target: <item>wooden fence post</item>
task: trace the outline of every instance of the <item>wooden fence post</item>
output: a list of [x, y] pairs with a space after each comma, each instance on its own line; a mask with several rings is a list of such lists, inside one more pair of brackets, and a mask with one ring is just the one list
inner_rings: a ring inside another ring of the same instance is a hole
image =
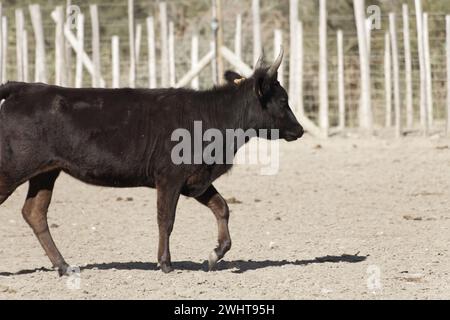
[[82, 53], [84, 50], [84, 19], [85, 19], [83, 14], [78, 15], [77, 24], [77, 32], [76, 36], [78, 41], [78, 47], [76, 51], [76, 64], [75, 83], [75, 87], [77, 88], [81, 88], [83, 84], [83, 66]]
[[119, 88], [120, 86], [120, 40], [118, 36], [113, 36], [112, 39], [112, 88]]
[[23, 81], [24, 79], [23, 68], [23, 41], [24, 17], [22, 9], [17, 8], [19, 9], [15, 9], [16, 27], [16, 44], [17, 66], [17, 80], [19, 81]]
[[298, 47], [297, 43], [298, 39], [297, 31], [298, 25], [298, 0], [290, 0], [290, 20], [290, 49], [289, 53], [290, 57], [289, 64], [289, 89], [290, 104], [298, 108], [298, 112], [303, 112], [297, 107], [297, 103], [296, 88], [297, 77], [295, 73], [296, 68], [297, 56], [297, 51], [296, 51]]
[[367, 48], [369, 59], [370, 62], [371, 54], [371, 44], [372, 26], [372, 21], [370, 18], [366, 18], [365, 23], [367, 35]]
[[344, 59], [343, 38], [343, 34], [342, 30], [337, 30], [337, 45], [338, 51], [337, 49], [338, 71], [338, 102], [339, 118], [339, 122], [338, 126], [340, 130], [344, 130], [346, 125], [345, 120], [346, 120], [345, 115], [345, 87], [344, 64]]
[[242, 15], [240, 14], [238, 14], [236, 18], [236, 26], [235, 35], [234, 52], [236, 56], [240, 59], [241, 59], [242, 45], [241, 34], [242, 36]]
[[391, 56], [391, 52], [390, 37], [389, 32], [386, 32], [385, 37], [385, 51], [384, 62], [385, 84], [385, 103], [386, 107], [385, 122], [385, 127], [392, 127], [392, 78], [391, 71], [392, 73]]
[[359, 118], [359, 123], [361, 128], [371, 133], [373, 129], [373, 119], [371, 101], [371, 88], [370, 67], [367, 44], [366, 37], [365, 12], [365, 0], [354, 0], [354, 10], [355, 14], [358, 38], [361, 81], [361, 94]]
[[8, 78], [7, 71], [7, 60], [8, 54], [7, 56], [8, 50], [8, 21], [6, 16], [2, 16], [4, 17], [1, 17], [2, 29], [2, 80], [1, 78], [2, 84], [6, 82]]
[[24, 82], [28, 82], [29, 80], [29, 68], [28, 49], [28, 34], [26, 30], [24, 28], [23, 32], [22, 37], [23, 44], [22, 45], [23, 55], [22, 53], [23, 61], [23, 80]]
[[135, 46], [135, 52], [136, 56], [135, 60], [136, 64], [136, 73], [138, 73], [139, 66], [140, 62], [140, 58], [142, 39], [142, 26], [141, 24], [137, 24], [136, 27]]
[[[199, 54], [199, 44], [198, 35], [196, 34], [192, 36], [191, 49], [191, 69], [192, 69], [198, 64]], [[198, 90], [199, 88], [199, 79], [197, 75], [192, 81], [190, 86], [194, 89]]]
[[426, 86], [427, 108], [427, 117], [428, 127], [431, 131], [433, 124], [433, 101], [432, 78], [432, 72], [430, 51], [429, 38], [428, 17], [428, 13], [423, 13], [423, 20], [424, 52], [425, 63], [426, 77]]
[[414, 122], [413, 98], [412, 83], [412, 73], [411, 50], [410, 41], [409, 18], [408, 5], [404, 3], [402, 7], [403, 17], [403, 37], [404, 41], [405, 61], [405, 88], [406, 120], [406, 125], [408, 129], [412, 129]]
[[320, 97], [319, 118], [319, 122], [320, 128], [324, 131], [326, 136], [328, 133], [329, 127], [328, 108], [329, 110], [328, 99], [328, 77], [327, 44], [327, 0], [320, 0], [319, 35], [319, 85]]
[[46, 83], [47, 81], [46, 59], [45, 46], [45, 40], [43, 28], [42, 19], [41, 13], [39, 5], [30, 5], [29, 8], [33, 29], [36, 43], [35, 56], [35, 82], [41, 82]]
[[[66, 85], [71, 87], [72, 83], [72, 75], [73, 77], [71, 65], [72, 67], [72, 49], [69, 42], [65, 39], [65, 53], [66, 75], [65, 74], [66, 81]], [[70, 10], [72, 6], [72, 0], [68, 0], [66, 1], [65, 20], [65, 24], [68, 19], [69, 19], [71, 14], [72, 14], [71, 10]]]
[[133, 88], [135, 87], [136, 75], [136, 48], [134, 28], [134, 0], [128, 0], [128, 11], [129, 33], [129, 38], [130, 58], [129, 81], [129, 85], [132, 89]]
[[394, 99], [395, 121], [395, 129], [396, 137], [400, 138], [402, 133], [401, 122], [401, 116], [400, 85], [399, 62], [398, 50], [397, 39], [396, 18], [395, 13], [389, 13], [389, 19], [390, 33], [391, 43], [392, 59], [394, 90]]
[[446, 135], [450, 137], [450, 15], [446, 15], [446, 52], [447, 74], [447, 114], [446, 131]]
[[1, 19], [2, 21], [3, 14], [3, 10], [2, 3], [0, 3], [0, 82], [2, 78], [3, 80], [3, 25]]
[[253, 27], [253, 65], [254, 63], [255, 65], [262, 53], [261, 32], [260, 10], [260, 0], [252, 0], [252, 13], [253, 21], [252, 19]]
[[294, 65], [295, 67], [294, 72], [295, 76], [294, 89], [295, 96], [292, 98], [295, 103], [295, 107], [299, 115], [305, 116], [304, 104], [303, 95], [304, 73], [304, 57], [303, 34], [303, 25], [302, 21], [298, 20], [296, 24], [296, 48], [294, 49], [295, 55], [295, 61]]
[[156, 73], [156, 58], [155, 39], [154, 22], [154, 18], [152, 17], [148, 17], [146, 21], [147, 21], [148, 44], [148, 49], [149, 55], [148, 53], [149, 79], [149, 88], [156, 88], [157, 86]]
[[97, 5], [90, 5], [90, 12], [92, 24], [92, 44], [93, 58], [92, 58], [94, 66], [93, 87], [100, 87], [101, 85], [100, 81], [101, 75], [101, 70], [100, 47], [100, 33], [99, 26], [98, 9]]
[[[283, 43], [283, 34], [281, 29], [275, 29], [274, 32], [274, 60], [277, 58], [280, 52], [280, 48], [282, 47]], [[278, 71], [278, 79], [282, 87], [283, 85], [284, 87], [284, 63], [282, 63]]]
[[167, 21], [167, 6], [166, 2], [160, 2], [159, 8], [160, 10], [160, 21], [161, 43], [161, 87], [168, 87], [169, 83], [169, 69], [168, 54], [169, 48], [168, 50]]
[[421, 126], [425, 135], [429, 134], [428, 133], [427, 108], [427, 87], [426, 65], [424, 47], [423, 24], [423, 17], [421, 0], [415, 0], [416, 19], [417, 31], [417, 39], [419, 59], [420, 77], [420, 120]]
[[169, 83], [172, 88], [176, 83], [176, 75], [175, 54], [175, 39], [174, 28], [174, 24], [171, 20], [169, 23]]
[[56, 24], [55, 47], [55, 84], [61, 86], [65, 85], [65, 51], [64, 25], [65, 18], [63, 7], [58, 5], [53, 13]]

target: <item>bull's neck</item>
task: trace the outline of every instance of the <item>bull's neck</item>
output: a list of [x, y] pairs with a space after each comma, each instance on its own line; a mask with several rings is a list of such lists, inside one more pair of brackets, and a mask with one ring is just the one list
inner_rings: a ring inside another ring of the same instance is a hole
[[240, 88], [232, 87], [224, 87], [216, 89], [211, 100], [212, 106], [210, 110], [213, 113], [210, 113], [211, 123], [211, 128], [216, 128], [222, 131], [230, 129], [236, 130], [239, 129], [246, 131], [250, 129], [256, 129], [252, 120], [251, 122], [250, 111], [251, 105], [254, 98], [248, 91], [251, 83], [243, 83]]

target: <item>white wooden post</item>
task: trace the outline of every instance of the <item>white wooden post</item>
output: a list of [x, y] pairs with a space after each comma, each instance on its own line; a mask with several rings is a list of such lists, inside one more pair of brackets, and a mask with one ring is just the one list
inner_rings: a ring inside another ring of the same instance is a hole
[[320, 0], [319, 29], [319, 87], [320, 95], [319, 118], [319, 126], [325, 133], [327, 135], [329, 128], [328, 107], [329, 109], [328, 100], [328, 78], [327, 43], [327, 0]]
[[[297, 46], [298, 37], [297, 33], [298, 29], [298, 0], [290, 0], [290, 19], [289, 17], [290, 25], [290, 49], [289, 72], [289, 90], [290, 104], [297, 107], [297, 100], [296, 94], [297, 80], [298, 75], [295, 74], [297, 58], [297, 52], [298, 44]], [[303, 113], [298, 106], [296, 111]]]
[[428, 127], [431, 131], [433, 124], [433, 101], [432, 78], [432, 72], [430, 50], [429, 37], [428, 18], [428, 14], [424, 12], [423, 17], [423, 25], [424, 47], [425, 68], [426, 72], [426, 86], [427, 108], [427, 117]]
[[400, 138], [402, 133], [401, 122], [401, 111], [400, 84], [399, 61], [397, 40], [396, 17], [395, 13], [389, 13], [389, 19], [390, 33], [391, 43], [392, 59], [394, 90], [394, 99], [395, 121], [395, 129], [396, 137]]
[[56, 24], [55, 47], [55, 85], [65, 86], [65, 67], [64, 69], [65, 63], [65, 50], [64, 27], [64, 11], [62, 6], [57, 6], [53, 13]]
[[253, 62], [255, 65], [261, 55], [262, 51], [261, 36], [261, 31], [260, 10], [260, 0], [252, 0], [252, 6], [253, 28]]
[[238, 72], [243, 76], [246, 77], [250, 77], [253, 73], [254, 70], [240, 59], [230, 50], [227, 47], [223, 46], [220, 48], [220, 52], [224, 59], [228, 61], [236, 70]]
[[132, 89], [133, 88], [135, 87], [136, 75], [136, 49], [134, 29], [134, 0], [128, 0], [128, 12], [129, 34], [129, 38], [130, 58], [129, 81], [129, 85]]
[[175, 45], [174, 24], [171, 20], [169, 23], [169, 83], [172, 88], [176, 83], [176, 77], [175, 56]]
[[3, 10], [2, 3], [0, 3], [0, 82], [3, 77], [3, 25], [1, 19], [2, 21], [3, 14]]
[[177, 88], [184, 87], [190, 83], [194, 77], [198, 75], [198, 73], [210, 64], [214, 58], [214, 51], [212, 48], [211, 51], [201, 59], [197, 65], [182, 77], [174, 87]]
[[99, 26], [98, 9], [97, 5], [90, 5], [90, 11], [92, 26], [92, 44], [93, 58], [92, 58], [94, 66], [93, 87], [100, 87], [101, 85], [100, 81], [101, 75], [101, 70], [100, 47], [100, 33]]
[[112, 39], [112, 88], [119, 88], [120, 86], [120, 40], [118, 36], [113, 36]]
[[15, 11], [16, 25], [16, 53], [17, 59], [16, 57], [17, 63], [17, 80], [19, 81], [23, 81], [24, 79], [23, 68], [23, 41], [22, 36], [23, 38], [24, 21], [24, 17], [22, 9], [16, 9]]
[[[192, 36], [191, 51], [191, 69], [192, 69], [198, 64], [199, 54], [199, 44], [198, 35], [196, 34]], [[196, 90], [200, 89], [199, 88], [199, 79], [197, 75], [192, 81], [191, 83], [191, 87]]]
[[167, 6], [166, 2], [160, 2], [159, 8], [160, 10], [160, 22], [161, 44], [161, 86], [166, 88], [169, 84], [169, 68], [168, 55], [169, 47], [168, 49], [167, 15]]
[[386, 105], [385, 124], [386, 127], [392, 127], [392, 78], [391, 71], [392, 73], [391, 56], [391, 49], [389, 32], [386, 32], [385, 37], [385, 51], [384, 62], [385, 84], [385, 103]]
[[302, 21], [297, 21], [296, 26], [296, 48], [294, 49], [295, 55], [295, 61], [294, 65], [295, 67], [294, 72], [295, 76], [294, 89], [295, 97], [294, 95], [293, 100], [295, 103], [294, 107], [296, 108], [297, 112], [301, 117], [305, 116], [303, 93], [304, 68], [304, 58], [303, 35], [303, 26]]
[[[84, 50], [82, 51], [79, 50], [80, 46], [80, 45], [76, 37], [72, 32], [70, 29], [69, 25], [66, 24], [65, 28], [64, 29], [64, 34], [71, 47], [78, 53], [80, 52], [81, 54], [82, 61], [84, 66], [91, 76], [93, 77], [95, 72], [94, 64], [91, 59], [88, 55]], [[107, 84], [106, 83], [102, 76], [100, 74], [100, 86], [103, 87]]]
[[447, 74], [447, 115], [446, 132], [447, 136], [450, 136], [450, 15], [446, 15], [446, 52]]
[[423, 17], [421, 0], [415, 0], [416, 19], [417, 31], [417, 39], [419, 59], [420, 77], [420, 121], [424, 134], [428, 134], [427, 108], [427, 84], [425, 52], [423, 30]]
[[1, 20], [2, 20], [3, 14], [3, 7], [1, 2], [0, 4], [0, 82], [2, 78], [3, 80], [3, 24]]
[[339, 122], [338, 126], [340, 130], [345, 129], [346, 122], [345, 113], [345, 87], [344, 64], [344, 59], [343, 38], [343, 34], [342, 30], [337, 30], [337, 44], [338, 74], [338, 102], [339, 118]]
[[370, 18], [366, 18], [365, 22], [367, 35], [367, 49], [369, 57], [369, 61], [371, 57], [371, 44], [372, 26], [372, 21]]
[[[65, 79], [66, 77], [66, 85], [70, 87], [72, 84], [72, 54], [72, 49], [69, 42], [65, 39], [65, 62], [66, 68], [65, 73], [66, 71]], [[66, 2], [65, 19], [65, 23], [67, 22], [70, 17], [71, 13], [70, 9], [72, 5], [72, 0], [67, 0]]]
[[359, 118], [360, 127], [372, 134], [373, 126], [373, 119], [371, 103], [371, 91], [370, 68], [368, 51], [366, 37], [365, 12], [366, 8], [364, 0], [354, 0], [354, 10], [355, 14], [358, 38], [361, 81], [361, 94]]
[[136, 65], [136, 73], [138, 72], [140, 61], [141, 46], [142, 40], [142, 26], [141, 24], [137, 24], [136, 29], [136, 35], [135, 44], [136, 50], [135, 48], [136, 59], [135, 57]]
[[240, 59], [241, 59], [242, 45], [241, 34], [242, 36], [242, 15], [240, 14], [238, 14], [236, 18], [236, 26], [235, 35], [234, 52], [236, 56]]
[[149, 55], [148, 53], [149, 81], [149, 88], [156, 88], [157, 86], [156, 73], [156, 58], [155, 39], [154, 22], [154, 18], [152, 17], [148, 17], [146, 21], [147, 21], [148, 44], [148, 49]]
[[409, 18], [408, 5], [403, 4], [402, 8], [403, 16], [403, 37], [404, 41], [405, 63], [405, 93], [406, 115], [406, 125], [409, 130], [413, 127], [414, 119], [413, 102], [412, 79], [412, 73], [411, 50], [410, 41]]
[[39, 5], [33, 5], [35, 4], [29, 6], [29, 8], [33, 29], [36, 43], [35, 56], [35, 82], [41, 82], [46, 83], [47, 81], [46, 56], [45, 51], [45, 40], [42, 22], [42, 17], [40, 7]]
[[24, 28], [22, 38], [23, 43], [22, 45], [23, 55], [22, 53], [23, 61], [23, 80], [24, 82], [28, 82], [29, 80], [29, 68], [28, 49], [28, 35], [26, 30]]
[[216, 60], [217, 54], [217, 50], [216, 45], [214, 41], [211, 41], [210, 46], [211, 50], [213, 53], [213, 58], [211, 61], [211, 70], [212, 82], [214, 85], [218, 84], [218, 77], [217, 59]]
[[8, 50], [8, 21], [6, 16], [2, 16], [4, 17], [1, 17], [2, 29], [2, 80], [1, 78], [2, 84], [6, 82], [8, 78], [7, 71], [7, 60], [8, 54], [7, 56]]
[[[274, 34], [274, 61], [278, 56], [279, 54], [283, 44], [283, 34], [281, 29], [275, 29]], [[284, 86], [284, 64], [283, 62], [278, 70], [278, 81], [280, 82], [281, 86]]]
[[84, 19], [85, 19], [83, 14], [78, 15], [77, 23], [77, 32], [76, 36], [78, 41], [78, 45], [75, 51], [76, 51], [76, 64], [75, 83], [75, 87], [80, 89], [83, 85], [83, 63], [82, 54], [84, 50]]

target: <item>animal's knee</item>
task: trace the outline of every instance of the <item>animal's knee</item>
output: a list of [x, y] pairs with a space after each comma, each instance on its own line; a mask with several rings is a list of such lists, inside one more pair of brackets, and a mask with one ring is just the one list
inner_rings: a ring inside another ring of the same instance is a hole
[[47, 211], [40, 208], [36, 204], [34, 200], [30, 199], [26, 201], [26, 202], [22, 209], [22, 214], [25, 221], [32, 227], [34, 231], [38, 233], [47, 230], [47, 224], [46, 215]]

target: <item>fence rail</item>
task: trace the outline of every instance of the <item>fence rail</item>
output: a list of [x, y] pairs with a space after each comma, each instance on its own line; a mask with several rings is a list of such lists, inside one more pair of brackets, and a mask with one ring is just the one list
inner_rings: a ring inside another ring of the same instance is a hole
[[[379, 28], [372, 29], [375, 24], [368, 12], [364, 0], [353, 0], [354, 12], [345, 15], [328, 12], [329, 4], [326, 0], [318, 0], [317, 15], [301, 17], [298, 0], [285, 0], [285, 6], [289, 8], [289, 17], [268, 22], [260, 0], [235, 1], [242, 9], [232, 11], [219, 0], [211, 1], [210, 12], [199, 17], [199, 23], [187, 31], [175, 21], [172, 2], [148, 2], [148, 15], [136, 10], [136, 6], [144, 6], [139, 0], [129, 0], [119, 4], [94, 4], [75, 6], [32, 5], [20, 7], [0, 6], [0, 79], [4, 82], [8, 80], [44, 82], [76, 87], [87, 86], [116, 88], [121, 86], [142, 87], [190, 86], [195, 89], [209, 87], [220, 80], [222, 68], [234, 68], [247, 76], [263, 49], [276, 55], [281, 44], [288, 52], [278, 79], [289, 91], [290, 103], [309, 131], [318, 136], [325, 136], [354, 126], [368, 132], [385, 127], [392, 127], [397, 138], [410, 131], [421, 131], [427, 134], [438, 132], [450, 133], [450, 17], [441, 12], [423, 12], [421, 0], [407, 1], [391, 12], [380, 12]], [[102, 20], [103, 12], [119, 7], [127, 18], [116, 21]], [[340, 21], [355, 21], [356, 28], [350, 30], [339, 28]], [[219, 29], [211, 29], [210, 22], [216, 23]]]

